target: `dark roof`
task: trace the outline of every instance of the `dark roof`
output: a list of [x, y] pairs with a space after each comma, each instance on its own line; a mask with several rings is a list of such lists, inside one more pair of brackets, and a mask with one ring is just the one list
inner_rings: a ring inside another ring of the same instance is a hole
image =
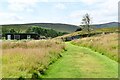
[[22, 35], [22, 34], [26, 35], [30, 35], [34, 34], [35, 35], [39, 35], [36, 33], [6, 33], [6, 35], [12, 34], [17, 35]]

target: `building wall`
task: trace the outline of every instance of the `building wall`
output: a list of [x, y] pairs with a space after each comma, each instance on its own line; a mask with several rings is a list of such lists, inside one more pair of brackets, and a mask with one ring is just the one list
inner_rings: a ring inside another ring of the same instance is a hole
[[35, 34], [6, 34], [5, 37], [7, 41], [8, 39], [8, 37], [6, 36], [11, 35], [11, 40], [14, 40], [14, 35], [20, 35], [20, 40], [23, 39], [27, 39], [27, 35], [30, 35], [30, 39], [39, 39], [39, 36]]

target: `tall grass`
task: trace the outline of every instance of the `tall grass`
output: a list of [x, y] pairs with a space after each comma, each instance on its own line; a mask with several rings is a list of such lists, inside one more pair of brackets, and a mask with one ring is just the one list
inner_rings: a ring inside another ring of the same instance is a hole
[[110, 34], [100, 34], [102, 35], [92, 37], [88, 37], [76, 40], [72, 41], [73, 44], [80, 45], [86, 47], [88, 47], [96, 51], [102, 53], [100, 54], [105, 55], [112, 59], [116, 61], [118, 61], [118, 33], [112, 33]]
[[2, 77], [5, 78], [17, 78], [22, 77], [27, 78], [31, 78], [34, 73], [35, 73], [40, 76], [40, 75], [44, 73], [44, 72], [48, 67], [51, 64], [56, 60], [57, 60], [57, 58], [61, 57], [60, 51], [61, 52], [62, 50], [63, 52], [65, 48], [64, 43], [60, 42], [61, 41], [49, 40], [40, 40], [42, 41], [36, 40], [28, 41], [22, 40], [24, 41], [3, 41], [2, 48], [3, 48], [3, 52], [2, 63], [3, 61], [2, 70], [2, 74], [3, 72]]
[[2, 41], [0, 39], [0, 80], [2, 77]]

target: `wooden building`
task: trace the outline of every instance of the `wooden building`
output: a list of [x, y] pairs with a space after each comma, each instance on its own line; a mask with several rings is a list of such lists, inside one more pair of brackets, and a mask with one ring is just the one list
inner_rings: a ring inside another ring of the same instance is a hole
[[6, 40], [15, 40], [28, 39], [36, 39], [34, 40], [39, 39], [39, 35], [35, 33], [6, 33], [5, 36]]

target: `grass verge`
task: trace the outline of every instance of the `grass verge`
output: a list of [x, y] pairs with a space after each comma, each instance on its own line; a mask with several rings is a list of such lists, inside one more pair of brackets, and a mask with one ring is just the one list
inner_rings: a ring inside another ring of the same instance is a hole
[[88, 37], [80, 39], [79, 39], [72, 41], [72, 44], [78, 45], [90, 48], [97, 52], [102, 53], [100, 54], [105, 55], [112, 59], [116, 61], [118, 61], [118, 33], [112, 33], [108, 34], [102, 34], [98, 36]]

